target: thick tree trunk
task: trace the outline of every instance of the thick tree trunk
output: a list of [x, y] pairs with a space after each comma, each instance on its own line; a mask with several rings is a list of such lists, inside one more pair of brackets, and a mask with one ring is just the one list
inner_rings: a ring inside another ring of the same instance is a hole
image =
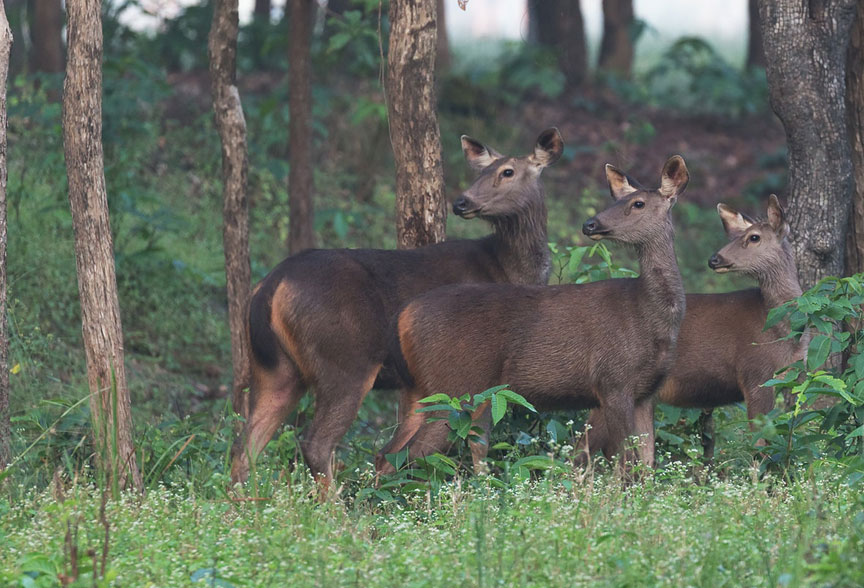
[[133, 447], [130, 399], [126, 379], [122, 335], [105, 180], [102, 141], [102, 74], [101, 65], [103, 44], [100, 0], [76, 0], [68, 3], [68, 58], [63, 98], [63, 132], [69, 193], [75, 239], [76, 263], [82, 314], [82, 331], [87, 363], [91, 413], [98, 463], [112, 482], [123, 488], [142, 488]]
[[246, 124], [236, 81], [236, 59], [238, 32], [238, 0], [215, 0], [213, 19], [208, 43], [210, 62], [211, 88], [216, 126], [221, 139], [223, 192], [223, 235], [233, 374], [232, 398], [234, 411], [246, 417], [248, 411], [246, 389], [250, 384], [249, 347], [247, 329], [247, 312], [250, 295], [251, 272], [249, 254], [249, 237], [247, 191], [247, 177], [248, 173]]
[[423, 246], [445, 240], [446, 211], [439, 125], [436, 115], [434, 81], [437, 35], [436, 30], [436, 0], [391, 0], [389, 10], [391, 26], [388, 57], [387, 92], [391, 144], [393, 149], [396, 171], [397, 227], [397, 246], [404, 249]]
[[558, 57], [559, 66], [566, 79], [568, 87], [578, 86], [585, 78], [587, 73], [587, 53], [583, 19], [579, 0], [528, 0], [529, 22], [529, 39], [539, 44], [547, 46], [554, 50]]
[[855, 190], [847, 240], [846, 275], [864, 272], [864, 7], [859, 6], [857, 16], [853, 26], [847, 54], [846, 91], [847, 112], [855, 182]]
[[438, 72], [443, 71], [450, 68], [451, 63], [451, 57], [447, 30], [446, 21], [446, 17], [445, 0], [437, 0], [437, 48], [436, 65]]
[[763, 46], [763, 41], [759, 15], [758, 0], [748, 0], [748, 21], [749, 25], [748, 42], [746, 61], [747, 68], [754, 67], [765, 68], [765, 54]]
[[633, 0], [603, 0], [603, 32], [598, 63], [599, 68], [613, 72], [628, 79], [631, 75], [634, 49], [633, 42], [633, 31], [634, 19]]
[[8, 351], [8, 333], [6, 316], [7, 302], [7, 274], [6, 270], [7, 242], [7, 105], [6, 98], [12, 36], [3, 1], [0, 0], [0, 472], [11, 462], [11, 432], [10, 421]]
[[807, 289], [827, 275], [840, 275], [844, 269], [844, 255], [853, 188], [852, 168], [844, 98], [846, 53], [856, 0], [823, 0], [819, 3], [796, 0], [758, 0], [772, 107], [784, 125], [789, 152], [788, 194], [792, 244], [802, 285]]
[[289, 59], [290, 86], [289, 91], [289, 155], [290, 159], [289, 182], [289, 204], [290, 210], [288, 247], [291, 254], [315, 246], [312, 199], [313, 177], [311, 146], [311, 106], [310, 53], [312, 18], [315, 0], [290, 0], [291, 20]]
[[63, 25], [63, 11], [62, 0], [29, 0], [30, 23], [31, 31], [30, 37], [32, 41], [31, 68], [33, 72], [54, 73], [63, 72], [64, 62], [62, 33]]

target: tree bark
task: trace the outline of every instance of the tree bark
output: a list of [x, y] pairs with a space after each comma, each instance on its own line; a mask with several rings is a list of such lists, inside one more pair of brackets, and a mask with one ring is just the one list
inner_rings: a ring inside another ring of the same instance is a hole
[[852, 168], [844, 99], [846, 54], [856, 0], [823, 0], [819, 2], [802, 2], [798, 0], [759, 0], [759, 11], [767, 66], [766, 70], [772, 107], [784, 125], [789, 152], [788, 194], [792, 244], [802, 285], [806, 290], [824, 276], [841, 274], [844, 269], [844, 255], [853, 188]]
[[559, 66], [570, 88], [577, 86], [585, 79], [587, 72], [587, 53], [583, 19], [579, 0], [528, 0], [529, 22], [529, 39], [538, 44], [550, 47], [557, 54]]
[[126, 379], [122, 335], [105, 180], [102, 141], [102, 74], [101, 65], [103, 44], [100, 0], [76, 0], [68, 3], [68, 57], [63, 97], [63, 134], [70, 202], [74, 230], [77, 274], [82, 313], [82, 332], [87, 364], [91, 414], [98, 463], [112, 483], [122, 488], [141, 488], [141, 479], [134, 454], [130, 400]]
[[64, 62], [62, 32], [63, 28], [63, 11], [62, 0], [29, 0], [30, 23], [32, 50], [30, 64], [33, 72], [52, 73], [59, 73], [63, 71]]
[[449, 69], [451, 62], [451, 57], [447, 30], [445, 0], [437, 0], [437, 26], [436, 67], [439, 72]]
[[387, 97], [391, 140], [396, 170], [397, 242], [398, 248], [407, 249], [439, 242], [445, 239], [446, 215], [440, 133], [435, 107], [434, 79], [437, 37], [436, 28], [436, 0], [391, 0], [389, 10], [391, 28], [389, 46], [387, 80]]
[[248, 169], [246, 124], [236, 80], [236, 59], [238, 35], [238, 0], [215, 0], [213, 18], [208, 43], [210, 63], [211, 88], [216, 126], [221, 139], [223, 194], [223, 238], [233, 373], [232, 402], [235, 412], [245, 417], [248, 412], [246, 389], [250, 385], [249, 345], [247, 331], [247, 316], [250, 293], [251, 272], [249, 253], [249, 232], [247, 186]]
[[749, 25], [748, 42], [746, 61], [746, 68], [757, 67], [765, 68], [765, 54], [763, 46], [763, 41], [759, 15], [758, 0], [748, 0], [748, 21]]
[[634, 49], [633, 42], [633, 31], [634, 19], [633, 0], [603, 0], [603, 32], [598, 63], [600, 69], [609, 70], [627, 79], [631, 76]]
[[864, 272], [864, 7], [859, 7], [852, 31], [847, 53], [846, 86], [846, 101], [855, 187], [847, 241], [846, 275]]
[[12, 36], [3, 0], [0, 0], [0, 472], [11, 462], [11, 437], [9, 391], [10, 387], [8, 361], [8, 332], [6, 316], [7, 310], [7, 274], [6, 270], [7, 246], [7, 103], [7, 82], [12, 42]]
[[289, 91], [289, 153], [290, 159], [289, 182], [289, 204], [290, 210], [288, 247], [291, 255], [315, 246], [312, 199], [313, 183], [313, 174], [311, 152], [311, 107], [310, 54], [312, 15], [315, 0], [290, 0], [291, 12], [291, 23], [289, 57], [290, 86]]

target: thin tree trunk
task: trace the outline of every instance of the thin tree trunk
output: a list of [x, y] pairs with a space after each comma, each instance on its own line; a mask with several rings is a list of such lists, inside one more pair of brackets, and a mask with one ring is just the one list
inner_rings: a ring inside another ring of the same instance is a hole
[[311, 149], [311, 106], [310, 53], [312, 18], [315, 0], [290, 0], [291, 12], [291, 23], [289, 57], [290, 86], [289, 91], [289, 155], [290, 159], [289, 182], [289, 204], [290, 210], [288, 247], [291, 254], [315, 246], [312, 197], [313, 185], [313, 175]]
[[746, 62], [746, 67], [765, 67], [765, 53], [763, 47], [763, 41], [759, 15], [758, 0], [748, 0], [748, 23], [749, 29]]
[[438, 72], [443, 71], [450, 68], [451, 63], [451, 56], [447, 30], [445, 0], [437, 0], [437, 30], [436, 65]]
[[265, 22], [269, 22], [271, 17], [272, 5], [271, 0], [255, 0], [253, 15], [255, 19], [259, 19]]
[[634, 19], [633, 0], [603, 0], [603, 32], [598, 63], [601, 69], [612, 71], [625, 78], [629, 78], [631, 74], [634, 50], [633, 43], [633, 29]]
[[445, 237], [446, 215], [440, 133], [435, 107], [434, 79], [437, 37], [436, 28], [436, 0], [391, 0], [389, 10], [391, 28], [389, 46], [387, 82], [387, 97], [391, 139], [396, 169], [397, 229], [397, 246], [403, 249], [418, 247], [442, 241]]
[[846, 85], [846, 94], [847, 112], [855, 182], [855, 189], [847, 242], [846, 275], [864, 272], [864, 7], [859, 6], [857, 16], [853, 26], [847, 54]]
[[7, 105], [6, 99], [8, 75], [12, 42], [12, 36], [3, 1], [0, 0], [0, 472], [11, 462], [11, 437], [9, 391], [10, 387], [8, 363], [8, 333], [6, 316], [7, 304], [7, 274], [6, 270], [7, 246]]
[[223, 192], [223, 236], [233, 374], [232, 398], [234, 411], [246, 417], [248, 411], [246, 389], [250, 384], [249, 347], [247, 332], [247, 312], [250, 295], [251, 272], [249, 254], [249, 233], [247, 191], [247, 177], [248, 173], [246, 124], [236, 80], [236, 58], [238, 34], [238, 0], [215, 0], [213, 17], [208, 45], [210, 61], [211, 88], [215, 121], [221, 140]]
[[32, 46], [31, 61], [31, 68], [33, 72], [58, 73], [63, 71], [64, 63], [62, 31], [63, 27], [63, 11], [62, 0], [29, 0], [30, 21]]
[[759, 12], [767, 65], [766, 69], [772, 107], [784, 125], [789, 151], [788, 197], [792, 244], [802, 285], [808, 289], [824, 276], [841, 274], [844, 269], [844, 255], [853, 188], [852, 168], [846, 116], [844, 75], [847, 49], [856, 0], [824, 0], [820, 2], [802, 2], [798, 0], [759, 0]]
[[539, 44], [547, 46], [556, 52], [560, 69], [565, 77], [568, 87], [572, 88], [581, 84], [587, 74], [587, 52], [583, 19], [579, 0], [528, 0], [529, 22], [529, 39]]
[[105, 180], [102, 141], [102, 74], [101, 65], [103, 44], [100, 0], [76, 0], [68, 3], [68, 59], [63, 98], [63, 132], [70, 203], [75, 239], [76, 263], [82, 314], [82, 334], [86, 354], [92, 423], [98, 462], [113, 484], [123, 488], [141, 488], [141, 479], [134, 454], [130, 400], [126, 379], [122, 335]]

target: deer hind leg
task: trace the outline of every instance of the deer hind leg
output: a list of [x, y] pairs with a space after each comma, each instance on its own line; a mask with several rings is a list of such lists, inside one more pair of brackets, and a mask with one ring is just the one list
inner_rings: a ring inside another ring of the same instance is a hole
[[347, 432], [356, 418], [363, 400], [373, 385], [381, 364], [370, 364], [348, 374], [341, 372], [334, 366], [321, 372], [332, 374], [339, 374], [339, 378], [329, 377], [319, 382], [316, 387], [316, 400], [315, 413], [306, 438], [301, 441], [301, 450], [306, 463], [321, 487], [322, 495], [326, 493], [333, 476], [332, 461], [335, 447]]
[[420, 413], [416, 411], [424, 405], [418, 401], [425, 396], [419, 389], [402, 390], [400, 395], [398, 425], [391, 440], [377, 453], [375, 460], [375, 468], [378, 475], [394, 473], [395, 469], [386, 459], [386, 455], [397, 453], [403, 450], [413, 436], [424, 423], [429, 415], [425, 413]]
[[703, 457], [706, 463], [710, 463], [714, 460], [715, 444], [715, 425], [713, 415], [713, 409], [703, 409], [697, 422], [697, 426], [700, 432], [701, 444], [703, 448]]
[[[607, 441], [602, 448], [605, 458], [612, 460], [617, 454], [621, 466], [626, 466], [636, 461], [636, 453], [626, 446], [628, 438], [636, 433], [635, 408], [633, 399], [624, 394], [620, 393], [604, 399], [601, 409], [606, 426], [607, 436]], [[604, 398], [599, 393], [597, 397]]]
[[584, 467], [590, 462], [591, 454], [600, 451], [606, 453], [606, 448], [609, 442], [609, 436], [603, 411], [599, 409], [592, 409], [586, 424], [586, 429], [579, 439], [576, 449], [576, 453], [574, 459], [574, 464], [578, 466]]
[[281, 359], [274, 369], [268, 371], [252, 362], [252, 382], [247, 420], [239, 437], [235, 440], [232, 451], [231, 479], [233, 483], [243, 483], [248, 478], [250, 462], [257, 457], [269, 441], [276, 430], [294, 409], [305, 391], [299, 372], [295, 364], [286, 357]]

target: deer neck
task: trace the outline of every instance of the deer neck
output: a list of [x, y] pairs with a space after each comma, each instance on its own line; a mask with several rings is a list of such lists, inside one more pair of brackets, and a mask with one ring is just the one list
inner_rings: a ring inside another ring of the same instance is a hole
[[774, 308], [802, 294], [802, 290], [798, 280], [797, 269], [790, 249], [787, 243], [783, 243], [782, 252], [778, 260], [764, 271], [760, 272], [757, 276], [763, 300], [767, 308]]
[[545, 285], [548, 281], [551, 265], [547, 233], [547, 211], [545, 203], [541, 201], [516, 215], [495, 218], [491, 220], [494, 230], [493, 238], [499, 262], [511, 283], [522, 284], [538, 284]]
[[685, 311], [685, 292], [674, 248], [674, 231], [670, 223], [661, 234], [652, 240], [637, 246], [640, 269], [640, 274], [638, 279], [640, 292], [640, 306], [645, 314], [644, 318], [651, 325], [657, 339], [668, 339], [674, 343]]

